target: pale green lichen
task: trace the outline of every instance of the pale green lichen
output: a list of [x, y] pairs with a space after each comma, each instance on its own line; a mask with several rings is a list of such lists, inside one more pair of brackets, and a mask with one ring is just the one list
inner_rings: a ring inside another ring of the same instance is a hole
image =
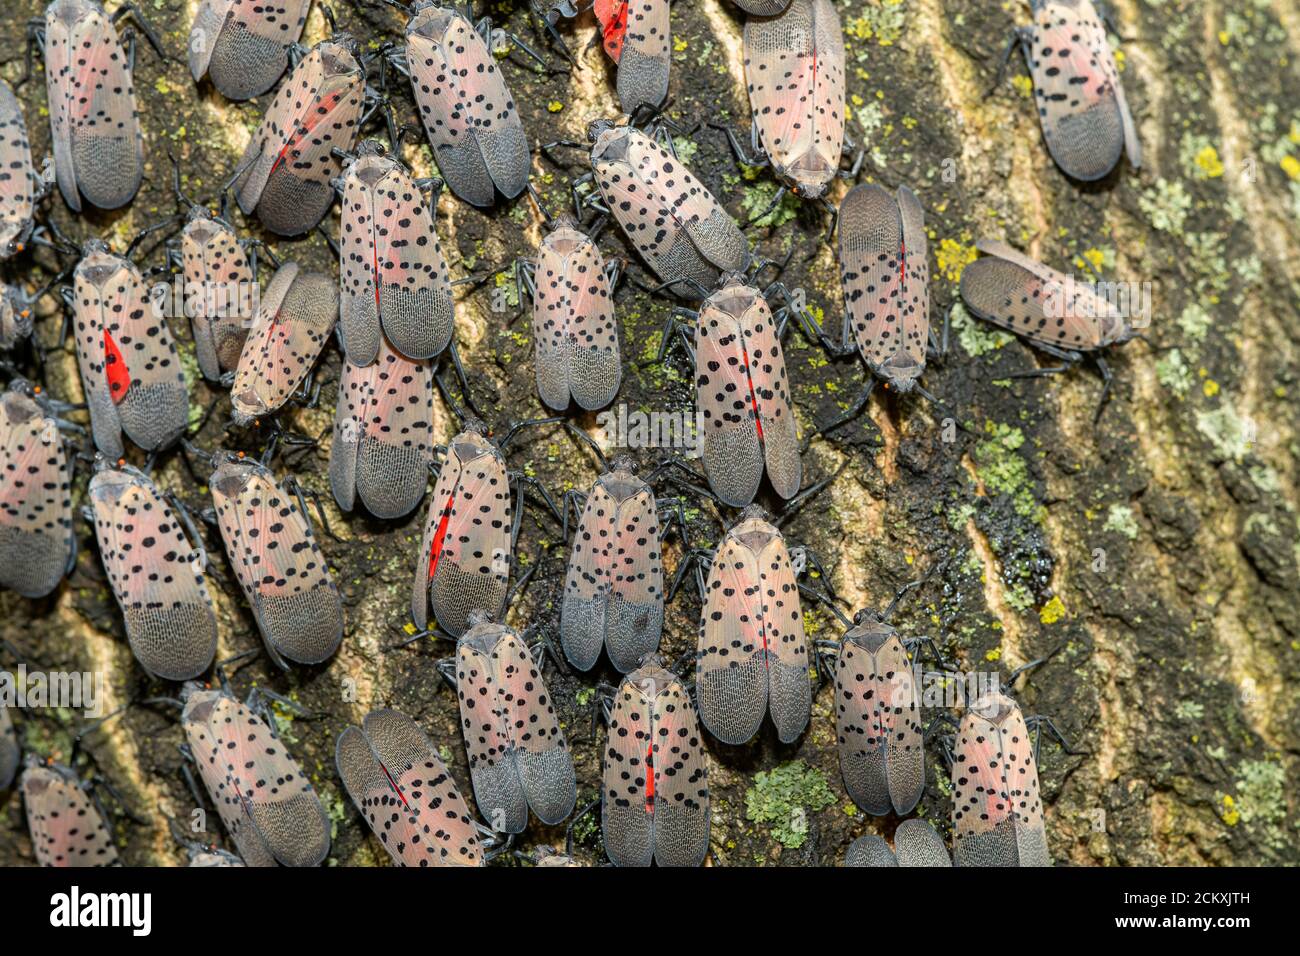
[[1207, 333], [1212, 321], [1212, 317], [1206, 309], [1197, 302], [1191, 302], [1184, 308], [1177, 321], [1177, 325], [1186, 336], [1196, 342], [1202, 341]]
[[1139, 529], [1133, 510], [1130, 506], [1116, 503], [1110, 506], [1104, 530], [1114, 532], [1132, 540], [1136, 539]]
[[[742, 197], [741, 205], [748, 218], [756, 216], [771, 206], [779, 188], [775, 182], [765, 179], [746, 188]], [[768, 212], [752, 222], [754, 226], [761, 228], [778, 227], [796, 218], [801, 201], [788, 189], [778, 204]]]
[[1017, 452], [1025, 442], [1025, 436], [1019, 428], [991, 421], [985, 423], [986, 437], [976, 445], [973, 455], [977, 472], [987, 491], [993, 494], [1005, 494], [1011, 499], [1015, 513], [1039, 523], [1043, 516], [1043, 508], [1034, 497], [1033, 484], [1026, 461]]
[[1193, 383], [1192, 373], [1184, 361], [1180, 350], [1175, 348], [1166, 353], [1158, 359], [1155, 366], [1158, 380], [1162, 386], [1166, 387], [1176, 395], [1182, 397], [1188, 393]]
[[769, 772], [760, 772], [755, 775], [753, 784], [745, 793], [746, 817], [750, 822], [767, 825], [774, 839], [786, 847], [796, 849], [804, 844], [808, 831], [808, 813], [824, 810], [836, 801], [824, 775], [820, 771], [805, 764], [803, 760], [795, 760], [778, 766]]
[[1232, 406], [1226, 405], [1216, 409], [1196, 411], [1196, 427], [1211, 446], [1213, 461], [1220, 462], [1229, 460], [1241, 461], [1253, 445], [1254, 431], [1252, 423], [1240, 416]]
[[1278, 851], [1288, 845], [1283, 826], [1287, 814], [1286, 777], [1283, 767], [1275, 761], [1261, 760], [1247, 760], [1238, 765], [1236, 777], [1237, 792], [1236, 805], [1240, 818], [1265, 844]]
[[972, 357], [979, 357], [1001, 348], [1013, 340], [1014, 336], [993, 326], [979, 322], [967, 311], [963, 304], [959, 301], [953, 307], [951, 314], [951, 329], [955, 334], [963, 350]]
[[1155, 185], [1143, 193], [1139, 198], [1139, 206], [1155, 229], [1177, 235], [1182, 233], [1187, 217], [1192, 205], [1192, 198], [1180, 181], [1160, 178]]

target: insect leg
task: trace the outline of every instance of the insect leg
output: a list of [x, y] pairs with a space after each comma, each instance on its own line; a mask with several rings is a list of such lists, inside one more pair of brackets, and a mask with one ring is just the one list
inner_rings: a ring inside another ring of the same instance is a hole
[[433, 626], [418, 631], [395, 644], [390, 645], [384, 650], [395, 650], [404, 647], [421, 639], [426, 637], [430, 637], [439, 640], [444, 640], [453, 642], [457, 639]]
[[305, 499], [311, 498], [316, 507], [317, 515], [326, 533], [337, 541], [344, 540], [332, 531], [325, 514], [319, 494], [313, 490], [304, 488], [295, 475], [289, 475], [284, 480], [285, 489], [295, 496], [310, 530], [309, 510]]
[[13, 87], [15, 91], [29, 80], [32, 72], [33, 50], [38, 50], [43, 59], [46, 36], [43, 18], [34, 18], [28, 21], [26, 28], [25, 68], [23, 76]]
[[1113, 375], [1105, 359], [1098, 355], [1094, 359], [1103, 380], [1103, 389], [1094, 416], [1094, 425], [1099, 421], [1108, 399], [1113, 383]]
[[436, 662], [435, 667], [443, 681], [454, 691], [457, 689], [457, 661], [455, 657], [441, 658]]
[[1033, 27], [1016, 27], [1006, 45], [1001, 56], [999, 65], [994, 81], [985, 95], [985, 99], [991, 96], [1001, 84], [1005, 77], [1006, 69], [1013, 51], [1019, 46], [1027, 52], [1033, 36]]
[[776, 210], [788, 191], [788, 187], [783, 183], [778, 189], [773, 199], [765, 209], [760, 213], [752, 217], [746, 222], [742, 228], [747, 228], [772, 214]]
[[[457, 378], [462, 390], [462, 396], [471, 411], [476, 416], [482, 419], [482, 414], [474, 401], [459, 354], [454, 337], [449, 344], [446, 354], [450, 355]], [[454, 401], [440, 375], [435, 374], [435, 381], [448, 406], [460, 423], [464, 424], [468, 417], [461, 406]]]
[[806, 450], [813, 436], [819, 433], [825, 435], [842, 425], [854, 419], [864, 410], [868, 403], [876, 382], [874, 376], [868, 373], [867, 381], [864, 387], [850, 408], [830, 422], [814, 430], [805, 441], [800, 451]]
[[[564, 4], [550, 10], [544, 15], [539, 18], [536, 4], [530, 2], [530, 18], [536, 31], [539, 19], [545, 32], [564, 57], [572, 66], [580, 68], [578, 63], [568, 48], [555, 26], [560, 16], [576, 16], [578, 12], [576, 5], [572, 3]], [[561, 7], [567, 8], [562, 11]]]
[[751, 158], [746, 152], [733, 130], [727, 125], [708, 121], [706, 125], [716, 130], [723, 132], [736, 159], [741, 165], [754, 168], [760, 168], [771, 163], [769, 157], [760, 153], [757, 158]]
[[1035, 733], [1034, 757], [1037, 762], [1042, 729], [1045, 728], [1051, 736], [1055, 737], [1058, 742], [1066, 753], [1072, 755], [1086, 754], [1090, 751], [1074, 749], [1067, 739], [1057, 727], [1051, 717], [1043, 715], [1033, 715], [1025, 719], [1027, 727], [1033, 729]]
[[937, 338], [932, 327], [928, 333], [929, 340], [927, 349], [929, 358], [941, 361], [946, 358], [949, 351], [951, 316], [955, 303], [945, 312], [941, 334]]
[[[128, 14], [144, 34], [159, 57], [165, 61], [170, 59], [176, 62], [184, 62], [171, 57], [166, 53], [157, 34], [148, 21], [142, 15], [135, 4], [130, 1], [121, 5], [110, 17], [110, 22], [115, 25]], [[134, 60], [131, 55], [130, 62], [133, 70]]]

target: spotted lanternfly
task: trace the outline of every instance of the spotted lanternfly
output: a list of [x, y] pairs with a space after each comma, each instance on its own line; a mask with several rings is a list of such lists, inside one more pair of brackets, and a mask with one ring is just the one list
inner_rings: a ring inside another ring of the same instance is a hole
[[1103, 378], [1104, 388], [1096, 413], [1101, 413], [1112, 382], [1111, 372], [1099, 350], [1127, 342], [1138, 334], [1120, 309], [1092, 286], [1050, 268], [1000, 241], [980, 240], [976, 248], [986, 255], [963, 268], [960, 285], [962, 299], [976, 316], [1023, 337], [1039, 349], [1065, 363], [1057, 368], [1040, 370], [1030, 374], [1048, 374], [1062, 370], [1091, 354]]
[[484, 858], [476, 824], [451, 774], [423, 731], [409, 717], [395, 710], [383, 709], [369, 712], [360, 728], [349, 727], [340, 734], [336, 748], [336, 767], [349, 795], [395, 863], [400, 866], [480, 866]]
[[406, 360], [381, 338], [378, 361], [364, 368], [345, 361], [339, 387], [333, 442], [330, 450], [329, 475], [334, 497], [344, 512], [353, 510], [357, 497], [374, 516], [386, 519], [400, 518], [416, 507], [425, 493], [434, 446], [433, 429], [434, 376], [430, 362]]
[[331, 824], [307, 775], [261, 717], [225, 689], [207, 689], [192, 681], [182, 688], [182, 728], [205, 787], [244, 863], [250, 867], [283, 866], [307, 867], [319, 865], [329, 852]]
[[539, 665], [518, 633], [506, 625], [494, 623], [483, 611], [470, 612], [469, 628], [456, 644], [456, 682], [462, 730], [478, 810], [497, 833], [520, 833], [527, 825], [529, 808], [544, 824], [555, 825], [567, 817], [576, 802], [576, 784], [571, 755], [558, 723], [554, 705]]
[[480, 607], [496, 613], [507, 594], [513, 507], [505, 461], [499, 449], [486, 438], [483, 424], [471, 421], [450, 443], [435, 486], [423, 534], [412, 591], [412, 617], [420, 629], [426, 626], [430, 605], [440, 628], [458, 639], [467, 629], [469, 612]]
[[724, 503], [737, 508], [752, 503], [765, 469], [775, 490], [785, 500], [798, 493], [802, 476], [795, 420], [791, 405], [783, 352], [773, 315], [764, 296], [737, 275], [729, 275], [702, 305], [696, 324], [696, 402], [703, 419], [703, 464], [712, 489]]
[[788, 7], [792, 0], [732, 0], [736, 5], [750, 15], [763, 17], [776, 16]]
[[230, 224], [211, 214], [203, 206], [193, 205], [181, 237], [181, 266], [186, 287], [185, 310], [191, 324], [198, 363], [205, 378], [214, 382], [236, 369], [248, 332], [248, 317], [245, 313], [245, 297], [254, 287], [253, 273], [247, 254]]
[[261, 297], [259, 310], [244, 345], [234, 377], [231, 395], [233, 419], [242, 425], [279, 409], [306, 378], [317, 360], [338, 319], [338, 288], [336, 282], [324, 274], [302, 271], [295, 262], [286, 262], [275, 274]]
[[47, 763], [29, 753], [20, 784], [35, 856], [39, 864], [46, 867], [102, 867], [119, 865], [118, 853], [106, 823], [88, 796], [82, 783], [71, 768], [55, 763]]
[[548, 407], [562, 411], [569, 407], [571, 399], [585, 410], [597, 410], [611, 403], [617, 394], [621, 378], [620, 350], [613, 306], [614, 263], [608, 267], [596, 243], [578, 229], [576, 222], [568, 216], [560, 216], [542, 241], [536, 263], [521, 263], [520, 276], [533, 294], [532, 317], [536, 377], [540, 398]]
[[311, 0], [202, 0], [195, 15], [189, 39], [189, 68], [196, 83], [207, 75], [218, 92], [230, 100], [245, 100], [270, 90], [286, 69], [290, 49], [300, 38]]
[[702, 722], [715, 737], [728, 744], [744, 744], [756, 734], [769, 709], [781, 742], [792, 743], [807, 726], [811, 705], [809, 658], [795, 573], [783, 537], [759, 506], [749, 506], [718, 548], [710, 567], [699, 632], [696, 668], [696, 691]]
[[1141, 149], [1114, 55], [1107, 40], [1105, 25], [1092, 0], [1031, 0], [1034, 25], [1017, 29], [1006, 55], [1018, 42], [1023, 49], [1034, 83], [1035, 99], [1046, 143], [1055, 161], [1068, 176], [1083, 181], [1097, 181], [1110, 173], [1126, 150], [1133, 168], [1141, 167]]
[[196, 844], [187, 849], [189, 860], [187, 866], [191, 868], [211, 868], [244, 867], [244, 862], [237, 856], [217, 847]]
[[870, 614], [860, 614], [856, 624], [845, 634], [838, 651], [835, 678], [836, 727], [841, 771], [847, 792], [859, 807], [873, 815], [906, 815], [915, 807], [924, 789], [924, 749], [918, 695], [908, 654], [894, 628]]
[[707, 188], [676, 158], [639, 130], [601, 120], [590, 125], [587, 135], [592, 143], [590, 158], [596, 182], [605, 205], [644, 260], [674, 293], [687, 299], [701, 299], [716, 287], [722, 273], [744, 271], [750, 258], [747, 243], [738, 226]]
[[31, 305], [21, 288], [0, 283], [0, 352], [15, 349], [19, 343], [31, 337], [34, 327]]
[[1036, 346], [1079, 353], [1090, 352], [1128, 341], [1136, 333], [1116, 307], [1088, 286], [1023, 254], [1001, 241], [980, 240], [976, 248], [986, 256], [963, 268], [960, 287], [962, 298], [977, 316], [1027, 339]]
[[840, 344], [847, 347], [850, 324], [862, 357], [873, 374], [904, 395], [914, 388], [925, 368], [930, 334], [928, 249], [922, 206], [909, 188], [900, 185], [896, 198], [880, 186], [863, 184], [852, 189], [841, 202], [839, 221], [839, 251], [845, 315]]
[[633, 670], [645, 656], [658, 648], [663, 626], [664, 586], [659, 522], [654, 491], [634, 474], [631, 459], [616, 459], [610, 471], [598, 478], [587, 498], [570, 554], [560, 620], [561, 641], [568, 661], [582, 671], [594, 666], [604, 645], [615, 668], [624, 673]]
[[602, 772], [602, 839], [611, 862], [621, 866], [649, 866], [652, 860], [661, 866], [699, 866], [709, 850], [710, 815], [707, 762], [696, 714], [689, 693], [677, 677], [662, 667], [658, 657], [650, 655], [638, 669], [626, 676], [614, 694]]
[[480, 207], [491, 206], [498, 191], [508, 199], [520, 195], [527, 183], [531, 160], [527, 138], [510, 93], [486, 40], [462, 13], [429, 0], [417, 0], [411, 6], [406, 31], [405, 55], [398, 64], [410, 77], [413, 94], [441, 175], [451, 190], [463, 200]]
[[845, 867], [898, 867], [898, 862], [893, 850], [885, 839], [877, 835], [869, 834], [860, 837], [853, 841], [846, 853]]
[[778, 17], [747, 17], [744, 29], [744, 65], [755, 142], [769, 158], [775, 173], [801, 197], [814, 200], [822, 196], [839, 169], [844, 140], [845, 58], [840, 20], [831, 0], [793, 0]]
[[74, 310], [77, 353], [84, 394], [89, 406], [93, 436], [99, 451], [112, 460], [123, 456], [122, 431], [141, 448], [151, 451], [165, 447], [180, 437], [188, 425], [189, 407], [188, 389], [170, 329], [149, 298], [141, 272], [130, 260], [111, 253], [103, 241], [90, 240], [74, 273]]
[[[0, 261], [22, 250], [33, 229], [33, 220], [40, 184], [33, 166], [28, 136], [21, 108], [9, 85], [0, 79]], [[0, 348], [10, 348], [0, 338]]]
[[7, 789], [13, 781], [20, 761], [20, 751], [17, 735], [7, 705], [0, 705], [0, 790]]
[[916, 818], [911, 818], [900, 823], [894, 832], [894, 844], [899, 866], [930, 867], [952, 867], [952, 862], [943, 839], [929, 822]]
[[71, 570], [75, 559], [71, 493], [71, 473], [56, 420], [45, 412], [27, 383], [17, 379], [0, 398], [0, 585], [31, 599], [48, 595]]
[[592, 9], [600, 23], [605, 51], [618, 65], [616, 86], [623, 112], [630, 115], [640, 108], [658, 108], [667, 97], [670, 65], [670, 0], [596, 0]]
[[344, 35], [319, 43], [296, 65], [276, 95], [242, 157], [234, 187], [238, 204], [246, 215], [256, 214], [268, 230], [283, 236], [298, 236], [316, 227], [331, 206], [335, 195], [332, 183], [340, 170], [340, 161], [334, 151], [350, 152], [354, 143], [364, 101], [365, 74], [357, 58], [354, 41]]
[[991, 691], [975, 701], [963, 716], [956, 738], [952, 762], [954, 859], [957, 866], [1050, 866], [1033, 740], [1017, 703], [1002, 691]]
[[53, 0], [44, 12], [44, 52], [48, 101], [57, 184], [67, 204], [74, 212], [81, 212], [81, 197], [100, 209], [116, 209], [132, 201], [143, 177], [143, 149], [130, 63], [111, 19], [97, 0]]
[[287, 667], [286, 661], [307, 664], [321, 663], [333, 654], [342, 639], [344, 623], [341, 599], [305, 511], [261, 463], [232, 454], [217, 452], [209, 483], [226, 551], [255, 616], [269, 655], [279, 667]]
[[349, 363], [369, 366], [379, 353], [381, 336], [385, 336], [394, 348], [409, 359], [428, 359], [441, 353], [450, 341], [453, 330], [453, 304], [449, 274], [436, 236], [432, 216], [415, 182], [399, 162], [383, 155], [383, 147], [371, 139], [360, 144], [358, 157], [344, 170], [340, 238], [340, 332]]
[[129, 642], [134, 656], [148, 672], [168, 680], [187, 680], [205, 671], [214, 659], [217, 641], [217, 624], [213, 605], [205, 580], [206, 554], [185, 538], [182, 523], [152, 481], [139, 470], [123, 463], [114, 468], [100, 455], [88, 490], [100, 552], [114, 594], [123, 614]]
[[952, 863], [943, 840], [930, 823], [918, 818], [911, 818], [901, 822], [894, 831], [894, 849], [880, 836], [869, 835], [857, 838], [846, 853], [845, 865], [851, 867], [951, 867]]

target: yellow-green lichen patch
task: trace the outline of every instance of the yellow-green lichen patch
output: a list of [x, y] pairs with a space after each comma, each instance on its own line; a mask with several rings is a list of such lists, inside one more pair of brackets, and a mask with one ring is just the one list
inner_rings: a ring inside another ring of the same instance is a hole
[[756, 773], [752, 786], [745, 793], [746, 817], [749, 821], [767, 826], [773, 838], [783, 846], [793, 849], [801, 847], [808, 836], [808, 813], [824, 810], [836, 801], [823, 773], [799, 760], [795, 760], [778, 766], [771, 771]]

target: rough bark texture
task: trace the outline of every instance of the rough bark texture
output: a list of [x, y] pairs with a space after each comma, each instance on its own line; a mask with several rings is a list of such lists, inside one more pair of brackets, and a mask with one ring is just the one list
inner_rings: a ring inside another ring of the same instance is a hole
[[[1300, 336], [1300, 14], [1292, 0], [1116, 0], [1126, 86], [1145, 148], [1146, 166], [1084, 189], [1064, 178], [1045, 153], [1022, 64], [986, 99], [1009, 28], [1028, 21], [1027, 3], [974, 0], [860, 0], [838, 3], [849, 51], [850, 136], [868, 146], [863, 178], [915, 188], [926, 209], [932, 254], [934, 316], [945, 313], [977, 237], [999, 236], [1066, 270], [1152, 284], [1152, 342], [1135, 341], [1109, 357], [1118, 387], [1098, 425], [1092, 419], [1101, 384], [1088, 367], [1043, 380], [1007, 377], [1048, 361], [956, 314], [953, 352], [925, 380], [965, 428], [946, 428], [944, 410], [877, 389], [867, 414], [806, 454], [805, 482], [835, 474], [834, 483], [786, 526], [787, 537], [820, 553], [846, 605], [881, 608], [904, 582], [948, 556], [952, 562], [899, 608], [895, 622], [905, 633], [934, 635], [945, 654], [969, 668], [1006, 670], [1057, 650], [1017, 686], [1026, 712], [1048, 714], [1082, 754], [1070, 755], [1045, 736], [1040, 762], [1053, 858], [1072, 865], [1297, 863], [1296, 793], [1300, 782], [1300, 615], [1298, 609], [1296, 349]], [[321, 407], [286, 411], [284, 425], [325, 440], [287, 464], [321, 497], [338, 540], [322, 541], [346, 599], [347, 638], [329, 665], [279, 673], [262, 657], [235, 674], [237, 691], [262, 684], [296, 699], [312, 717], [284, 715], [283, 735], [316, 782], [337, 827], [331, 864], [383, 864], [387, 860], [343, 793], [332, 762], [336, 735], [376, 705], [398, 706], [425, 726], [469, 792], [454, 695], [441, 685], [433, 663], [450, 649], [430, 642], [388, 652], [402, 625], [423, 512], [392, 525], [335, 510], [324, 474], [340, 356], [332, 347], [321, 364]], [[856, 813], [839, 780], [830, 689], [819, 689], [809, 730], [794, 746], [779, 746], [769, 726], [750, 747], [711, 746], [712, 864], [838, 864], [852, 838], [896, 825]], [[231, 105], [141, 44], [136, 69], [149, 165], [144, 187], [129, 210], [74, 219], [55, 196], [51, 213], [72, 237], [111, 236], [119, 249], [138, 228], [173, 212], [167, 148], [181, 161], [188, 193], [211, 200], [269, 101]], [[53, 598], [35, 603], [0, 592], [0, 632], [46, 668], [104, 671], [114, 705], [175, 689], [149, 681], [133, 661], [90, 532], [82, 526], [78, 569]], [[114, 833], [129, 865], [181, 860], [165, 823], [193, 809], [180, 772], [180, 727], [167, 709], [136, 708], [86, 739], [79, 769], [107, 777], [146, 826], [117, 813]], [[749, 130], [741, 62], [741, 13], [721, 0], [691, 0], [675, 5], [671, 116], [685, 128], [712, 117]], [[527, 325], [491, 311], [492, 283], [458, 302], [457, 327], [475, 395], [496, 426], [539, 415]], [[598, 46], [581, 54], [582, 71], [541, 75], [516, 53], [503, 66], [533, 143], [583, 138], [588, 120], [616, 113], [612, 70]], [[455, 275], [507, 265], [536, 246], [540, 220], [525, 199], [484, 214], [443, 193], [436, 224]], [[644, 367], [673, 304], [625, 284], [617, 299], [627, 362], [620, 402], [649, 412], [689, 407], [689, 375], [682, 364]], [[787, 198], [770, 227], [749, 230], [761, 253], [776, 260], [794, 250], [785, 278], [831, 323], [842, 310], [837, 269], [820, 211]], [[786, 356], [803, 429], [844, 409], [865, 380], [858, 359], [833, 360], [791, 331]], [[768, 171], [738, 170], [720, 134], [706, 129], [680, 141], [690, 164], [739, 219], [762, 209], [775, 190]], [[530, 505], [518, 554], [542, 565], [509, 619], [555, 629], [565, 556], [557, 525]], [[597, 795], [602, 729], [592, 733], [593, 685], [615, 674], [547, 670], [577, 761], [581, 805]], [[561, 431], [525, 433], [509, 459], [560, 493], [596, 477], [589, 453]], [[207, 531], [226, 657], [259, 644], [215, 533]], [[16, 715], [26, 750], [67, 758], [81, 715], [47, 711]], [[13, 83], [22, 75], [24, 17], [40, 13], [36, 0], [13, 0], [0, 32], [0, 73]], [[18, 795], [0, 794], [0, 863], [32, 863], [32, 852]], [[662, 649], [670, 664], [694, 646], [699, 601], [688, 587], [671, 607]], [[397, 14], [379, 5], [338, 7], [340, 23], [372, 47], [401, 29]], [[154, 0], [141, 5], [174, 56], [184, 52], [194, 3]], [[229, 397], [200, 381], [187, 329], [176, 323], [199, 410], [218, 403], [201, 443], [218, 443]], [[948, 833], [951, 798], [936, 745], [919, 813]], [[555, 210], [585, 162], [564, 167], [534, 153], [533, 180]], [[158, 461], [159, 481], [199, 508], [209, 500], [175, 453]], [[59, 397], [81, 397], [71, 344], [50, 354], [47, 387]], [[41, 77], [20, 90], [38, 157], [50, 147]], [[314, 268], [336, 269], [322, 239], [273, 246]], [[689, 512], [699, 545], [718, 539], [711, 505]], [[604, 860], [591, 817], [577, 828], [579, 857]], [[490, 11], [532, 41], [526, 8], [497, 5]], [[564, 830], [532, 824], [520, 845], [563, 845]], [[807, 630], [817, 640], [839, 635], [834, 621], [810, 607]], [[578, 51], [595, 35], [587, 15], [563, 28]], [[433, 171], [424, 142], [403, 151], [419, 174]], [[51, 348], [59, 324], [50, 301], [37, 335]], [[607, 252], [635, 257], [612, 228], [600, 239]], [[399, 121], [416, 121], [406, 89], [393, 94]], [[226, 443], [260, 448], [256, 434], [232, 433]], [[318, 9], [308, 22], [309, 42], [327, 30]], [[455, 422], [438, 410], [441, 441]]]

